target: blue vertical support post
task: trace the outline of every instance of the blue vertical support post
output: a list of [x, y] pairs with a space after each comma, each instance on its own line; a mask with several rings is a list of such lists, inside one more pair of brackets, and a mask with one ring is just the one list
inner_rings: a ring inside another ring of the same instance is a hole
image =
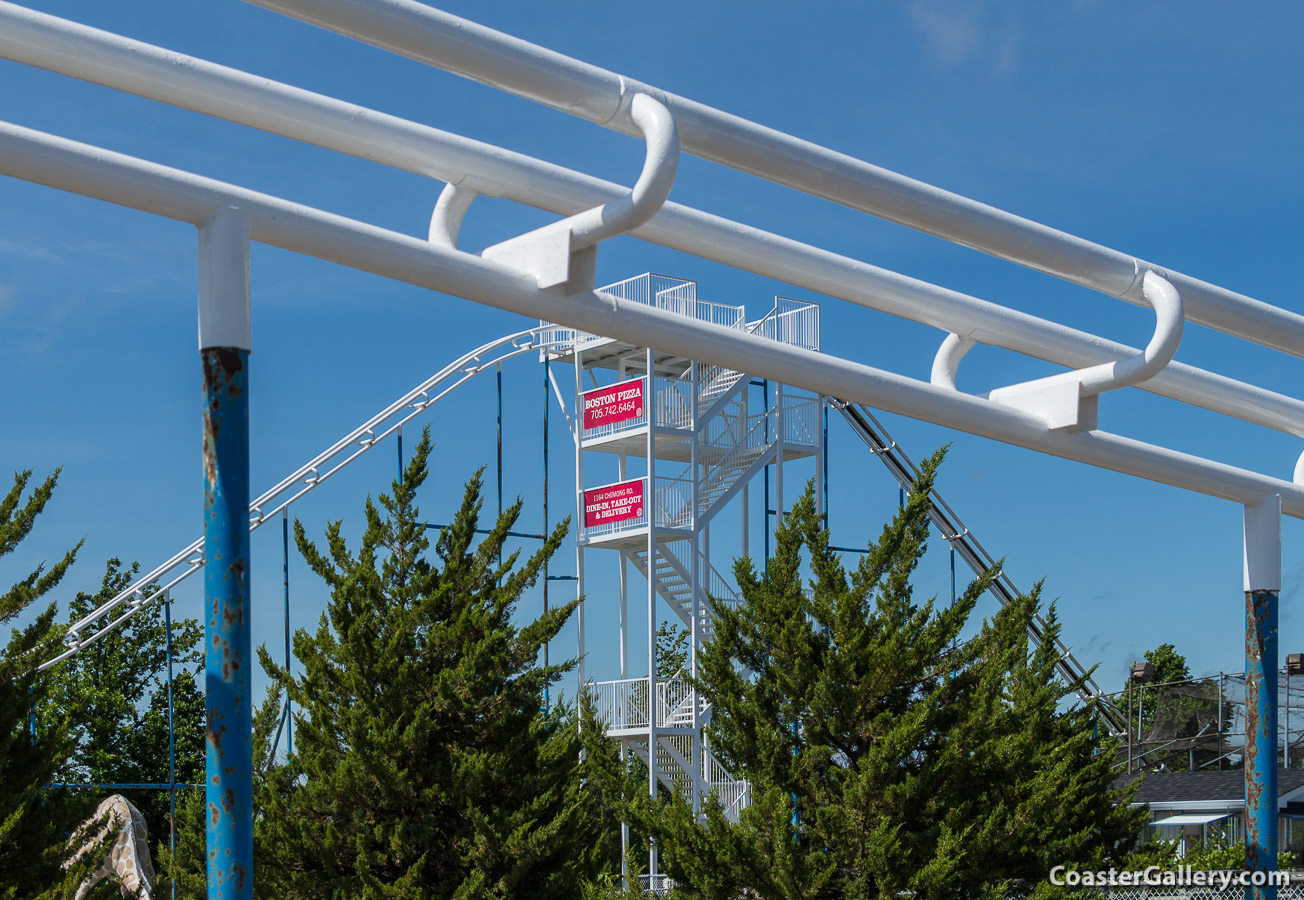
[[[503, 510], [503, 463], [502, 400], [502, 366], [500, 361], [496, 366], [497, 454], [497, 482], [496, 486], [497, 498], [497, 517], [495, 521], [495, 528], [502, 516]], [[503, 561], [501, 547], [498, 558], [500, 568]]]
[[249, 496], [248, 361], [251, 345], [249, 272], [249, 220], [240, 210], [227, 206], [215, 212], [199, 229], [199, 344], [203, 371], [204, 577], [205, 604], [207, 897], [211, 900], [252, 900], [252, 780]]
[[[164, 602], [166, 637], [167, 680], [167, 700], [169, 767], [169, 808], [170, 856], [175, 860], [176, 840], [176, 830], [175, 826], [176, 804], [175, 741], [173, 684], [174, 684], [172, 627], [171, 616], [171, 597], [169, 588], [164, 595]], [[176, 886], [174, 880], [171, 893], [173, 900], [176, 896]]]
[[829, 517], [828, 504], [829, 500], [828, 449], [828, 431], [829, 409], [826, 397], [821, 404], [822, 419], [821, 462], [821, 483], [820, 488], [823, 494], [822, 515], [822, 524], [825, 529], [829, 528]]
[[[283, 616], [284, 626], [284, 645], [285, 667], [287, 676], [290, 672], [291, 661], [290, 600], [288, 558], [288, 507], [282, 510], [283, 540], [283, 568], [284, 608]], [[287, 756], [292, 753], [292, 730], [291, 701], [287, 695], [285, 715], [287, 742], [286, 752]]]
[[[768, 464], [764, 469], [763, 516], [764, 562], [764, 571], [768, 573], [768, 567], [770, 548], [770, 522], [772, 514], [770, 492], [770, 468]], [[768, 415], [769, 407], [769, 382], [767, 378], [762, 381], [763, 401], [763, 411]], [[769, 436], [769, 423], [767, 417], [765, 438], [768, 444]]]
[[[544, 400], [542, 436], [543, 484], [542, 488], [543, 528], [542, 533], [546, 538], [549, 534], [548, 482], [549, 478], [548, 458], [549, 442], [550, 384], [550, 364], [545, 349], [543, 372]], [[545, 557], [543, 568], [543, 611], [546, 616], [549, 609], [549, 597], [548, 558]], [[544, 710], [546, 715], [550, 704], [549, 685], [544, 683]], [[549, 664], [549, 643], [545, 641], [543, 649], [543, 662], [545, 669]]]
[[[1244, 584], [1246, 607], [1245, 672], [1246, 697], [1245, 792], [1245, 867], [1253, 873], [1272, 873], [1277, 869], [1278, 836], [1277, 731], [1277, 663], [1278, 599], [1281, 577], [1281, 495], [1274, 495], [1258, 505], [1244, 507]], [[1245, 889], [1248, 900], [1277, 900], [1276, 885], [1253, 884]]]

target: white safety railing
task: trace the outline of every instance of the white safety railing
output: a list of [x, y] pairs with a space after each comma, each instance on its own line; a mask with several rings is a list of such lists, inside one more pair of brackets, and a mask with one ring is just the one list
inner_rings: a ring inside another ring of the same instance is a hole
[[693, 486], [691, 478], [687, 476], [672, 477], [655, 476], [656, 487], [654, 493], [654, 507], [657, 512], [657, 527], [690, 528], [694, 525], [692, 504], [693, 494]]
[[[745, 307], [697, 299], [695, 282], [651, 273], [645, 274], [598, 288], [599, 292], [613, 295], [621, 299], [663, 310], [704, 322], [741, 330], [746, 327]], [[582, 348], [594, 343], [605, 341], [605, 337], [571, 328], [568, 333], [575, 346]]]
[[693, 396], [692, 385], [683, 378], [666, 378], [658, 376], [656, 380], [655, 404], [656, 408], [656, 424], [665, 427], [679, 429], [688, 429], [693, 427]]
[[[610, 730], [629, 730], [649, 727], [651, 711], [648, 702], [648, 678], [643, 677], [589, 683], [589, 689], [593, 698], [597, 717]], [[689, 682], [684, 679], [682, 670], [667, 678], [658, 679], [656, 687], [656, 727], [690, 727], [693, 722], [693, 706], [697, 701], [696, 694]]]
[[711, 451], [722, 451], [704, 478], [699, 494], [699, 512], [703, 514], [736, 483], [743, 473], [773, 445], [776, 431], [777, 407], [745, 418], [747, 431], [739, 440], [727, 441], [733, 434], [731, 429], [724, 429], [709, 446]]
[[783, 413], [780, 422], [780, 426], [784, 442], [806, 448], [814, 448], [818, 445], [821, 422], [822, 402], [816, 398], [784, 393], [782, 403]]
[[703, 778], [709, 790], [716, 795], [723, 808], [724, 814], [729, 821], [737, 822], [742, 810], [750, 804], [751, 796], [751, 787], [748, 781], [734, 778], [711, 752], [708, 746], [703, 746]]
[[749, 331], [765, 338], [816, 352], [820, 349], [819, 305], [783, 297], [776, 297], [774, 306], [764, 318], [748, 326]]
[[597, 717], [607, 728], [616, 730], [646, 728], [650, 723], [650, 713], [646, 678], [590, 682], [589, 689], [593, 698]]
[[669, 893], [675, 886], [675, 881], [666, 874], [641, 874], [639, 878], [639, 884], [644, 893], [656, 895], [663, 895]]

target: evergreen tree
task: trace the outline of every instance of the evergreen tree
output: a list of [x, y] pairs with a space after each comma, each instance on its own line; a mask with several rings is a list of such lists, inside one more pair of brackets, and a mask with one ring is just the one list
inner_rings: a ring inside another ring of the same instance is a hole
[[[1141, 815], [1110, 789], [1112, 754], [1095, 754], [1092, 708], [1060, 709], [1078, 686], [1055, 680], [1057, 621], [1051, 607], [1042, 645], [1029, 653], [1028, 627], [1038, 609], [1038, 591], [1005, 606], [967, 641], [959, 640], [967, 620], [996, 572], [982, 575], [948, 609], [914, 601], [910, 580], [926, 547], [928, 502], [940, 452], [926, 462], [907, 502], [851, 573], [829, 548], [809, 487], [778, 529], [775, 554], [763, 573], [744, 558], [734, 568], [744, 602], [734, 608], [717, 606], [712, 639], [699, 651], [699, 688], [714, 710], [707, 730], [713, 751], [737, 777], [751, 780], [754, 800], [736, 826], [727, 821], [717, 803], [705, 803], [701, 820], [679, 796], [647, 800], [644, 786], [626, 780], [613, 753], [590, 741], [590, 752], [626, 815], [657, 837], [663, 869], [678, 881], [681, 896], [795, 898], [1002, 896], [1011, 891], [1043, 890], [1052, 864], [1102, 865], [1122, 858], [1139, 835]], [[803, 587], [808, 570], [813, 594]]]
[[[77, 884], [81, 872], [65, 876], [59, 868], [67, 855], [66, 834], [95, 807], [64, 792], [44, 790], [72, 747], [72, 735], [66, 717], [47, 723], [46, 727], [31, 729], [31, 709], [44, 701], [50, 686], [50, 676], [36, 672], [36, 667], [58, 651], [61, 630], [54, 625], [55, 607], [52, 602], [23, 628], [14, 628], [0, 658], [0, 898], [33, 897]], [[13, 486], [0, 501], [0, 559], [13, 552], [29, 533], [54, 491], [58, 470], [28, 493], [31, 470], [15, 474]], [[81, 546], [80, 542], [50, 568], [42, 564], [0, 594], [0, 623], [11, 623], [62, 580]]]
[[[165, 783], [169, 777], [167, 710], [167, 632], [162, 604], [157, 602], [137, 612], [123, 624], [53, 669], [47, 702], [40, 706], [39, 717], [42, 722], [70, 715], [75, 727], [76, 746], [57, 774], [58, 781], [96, 784]], [[179, 783], [203, 782], [205, 761], [205, 702], [196, 677], [202, 662], [202, 628], [195, 619], [173, 622], [174, 690], [174, 727], [176, 743], [176, 778]], [[169, 792], [145, 789], [121, 789], [94, 794], [96, 803], [109, 793], [122, 793], [146, 818], [152, 853], [168, 841]], [[139, 571], [136, 563], [125, 568], [117, 558], [108, 560], [99, 590], [94, 593], [79, 592], [69, 605], [69, 616], [76, 622], [130, 586]], [[122, 614], [121, 608], [108, 613], [110, 619]]]
[[350, 552], [337, 521], [327, 528], [325, 554], [295, 525], [296, 542], [305, 559], [332, 591], [327, 611], [315, 633], [297, 631], [294, 645], [302, 676], [280, 670], [263, 649], [260, 660], [295, 704], [295, 753], [268, 783], [256, 838], [257, 865], [275, 881], [271, 895], [295, 898], [574, 897], [603, 862], [602, 820], [595, 793], [583, 785], [576, 712], [562, 705], [542, 710], [543, 691], [575, 663], [539, 664], [540, 651], [576, 609], [573, 601], [518, 627], [511, 622], [517, 601], [561, 542], [568, 524], [560, 525], [519, 568], [517, 552], [503, 557], [503, 544], [522, 507], [519, 501], [501, 515], [478, 546], [475, 541], [482, 503], [479, 473], [468, 483], [460, 509], [428, 558], [429, 540], [414, 501], [426, 476], [430, 442], [425, 434], [392, 495], [366, 502], [362, 546]]

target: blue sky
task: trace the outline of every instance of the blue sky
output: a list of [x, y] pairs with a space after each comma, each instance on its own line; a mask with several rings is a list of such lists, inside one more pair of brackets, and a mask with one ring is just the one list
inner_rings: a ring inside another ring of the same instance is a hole
[[[444, 8], [509, 33], [1288, 309], [1298, 309], [1298, 243], [1304, 137], [1300, 113], [1302, 8], [1284, 3], [1127, 6], [1103, 1], [1001, 4], [934, 0], [881, 4], [567, 2], [563, 4], [449, 2]], [[85, 536], [88, 542], [59, 594], [96, 586], [107, 556], [155, 565], [201, 533], [194, 228], [0, 177], [0, 367], [5, 385], [0, 470], [64, 467], [61, 488], [34, 536], [0, 566], [7, 580]], [[1047, 596], [1058, 598], [1067, 644], [1111, 688], [1141, 650], [1172, 641], [1200, 673], [1241, 669], [1240, 509], [1222, 502], [894, 417], [887, 425], [914, 457], [954, 441], [939, 487], [969, 526], [1023, 587], [1044, 576]], [[253, 491], [259, 492], [466, 349], [531, 324], [514, 316], [265, 247], [254, 248]], [[628, 183], [641, 165], [642, 144], [601, 128], [242, 3], [52, 0], [36, 8]], [[424, 234], [439, 183], [3, 61], [1, 118], [296, 200], [411, 234]], [[1115, 339], [1143, 344], [1153, 321], [1147, 311], [699, 160], [685, 159], [671, 199]], [[702, 298], [744, 304], [758, 318], [777, 293], [822, 302], [825, 350], [925, 379], [940, 332], [624, 237], [602, 247], [600, 282], [653, 270], [697, 280]], [[1288, 478], [1300, 441], [1134, 391], [1103, 400], [1102, 428]], [[435, 520], [446, 516], [466, 476], [494, 455], [493, 386], [487, 378], [434, 411], [435, 470], [422, 507]], [[831, 422], [832, 525], [838, 545], [864, 544], [893, 510], [897, 489], [839, 421]], [[506, 369], [506, 494], [524, 496], [529, 529], [539, 525], [541, 374], [534, 362], [515, 362]], [[1191, 325], [1177, 359], [1298, 396], [1302, 362]], [[332, 517], [356, 524], [364, 495], [385, 489], [395, 464], [389, 447], [294, 509], [313, 535]], [[280, 646], [280, 528], [254, 537], [255, 639]], [[498, 199], [478, 202], [467, 216], [462, 246], [477, 250], [551, 218]], [[591, 567], [590, 673], [614, 677], [612, 566]], [[977, 391], [1055, 371], [1053, 366], [982, 348], [965, 360], [960, 387]], [[1281, 652], [1304, 650], [1297, 600], [1304, 571], [1300, 525], [1286, 523]], [[292, 559], [293, 625], [312, 625], [323, 606], [323, 587]], [[553, 431], [553, 512], [563, 508], [572, 486], [564, 433]], [[920, 578], [921, 594], [949, 594], [944, 546], [935, 546]], [[553, 571], [572, 571], [568, 547]], [[197, 614], [193, 588], [181, 603]]]

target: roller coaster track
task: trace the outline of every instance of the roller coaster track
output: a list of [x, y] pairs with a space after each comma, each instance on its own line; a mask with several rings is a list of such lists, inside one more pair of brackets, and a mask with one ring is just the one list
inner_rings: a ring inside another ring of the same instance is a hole
[[[573, 340], [572, 330], [546, 325], [510, 334], [476, 348], [443, 368], [255, 499], [248, 507], [251, 533], [274, 518], [469, 380], [512, 358], [561, 346]], [[55, 665], [102, 638], [204, 567], [201, 537], [69, 627], [64, 638], [65, 650], [40, 665], [41, 671]], [[904, 489], [911, 487], [918, 469], [866, 407], [834, 399], [830, 401]], [[976, 575], [997, 564], [934, 489], [929, 512], [936, 527]], [[1096, 699], [1103, 719], [1120, 734], [1124, 727], [1122, 717], [1106, 702], [1088, 670], [1084, 669], [1061, 642], [1055, 641], [1061, 656], [1056, 667], [1069, 684], [1080, 684], [1078, 695], [1084, 700]], [[1003, 605], [1020, 595], [1004, 571], [999, 573], [989, 589]], [[1045, 623], [1037, 617], [1030, 627], [1030, 635], [1039, 645], [1045, 637]]]
[[[840, 411], [853, 430], [883, 463], [902, 489], [909, 490], [919, 471], [917, 467], [891, 437], [867, 407], [834, 399], [830, 403]], [[930, 516], [940, 535], [947, 540], [976, 576], [998, 566], [996, 562], [934, 488], [930, 496]], [[1095, 699], [1102, 718], [1114, 733], [1125, 734], [1125, 718], [1108, 702], [1087, 669], [1080, 664], [1065, 645], [1056, 637], [1055, 648], [1059, 654], [1057, 669], [1066, 683], [1079, 685], [1078, 696], [1085, 701]], [[989, 590], [1003, 606], [1020, 596], [1020, 592], [1002, 568], [989, 586]], [[1036, 615], [1029, 626], [1029, 634], [1039, 646], [1045, 640], [1046, 623]]]
[[[251, 533], [315, 489], [472, 378], [512, 358], [561, 345], [574, 339], [571, 330], [546, 325], [504, 336], [467, 353], [433, 375], [251, 502], [249, 511]], [[64, 638], [66, 649], [38, 667], [42, 670], [54, 666], [118, 628], [131, 617], [204, 567], [201, 537], [69, 627]]]

